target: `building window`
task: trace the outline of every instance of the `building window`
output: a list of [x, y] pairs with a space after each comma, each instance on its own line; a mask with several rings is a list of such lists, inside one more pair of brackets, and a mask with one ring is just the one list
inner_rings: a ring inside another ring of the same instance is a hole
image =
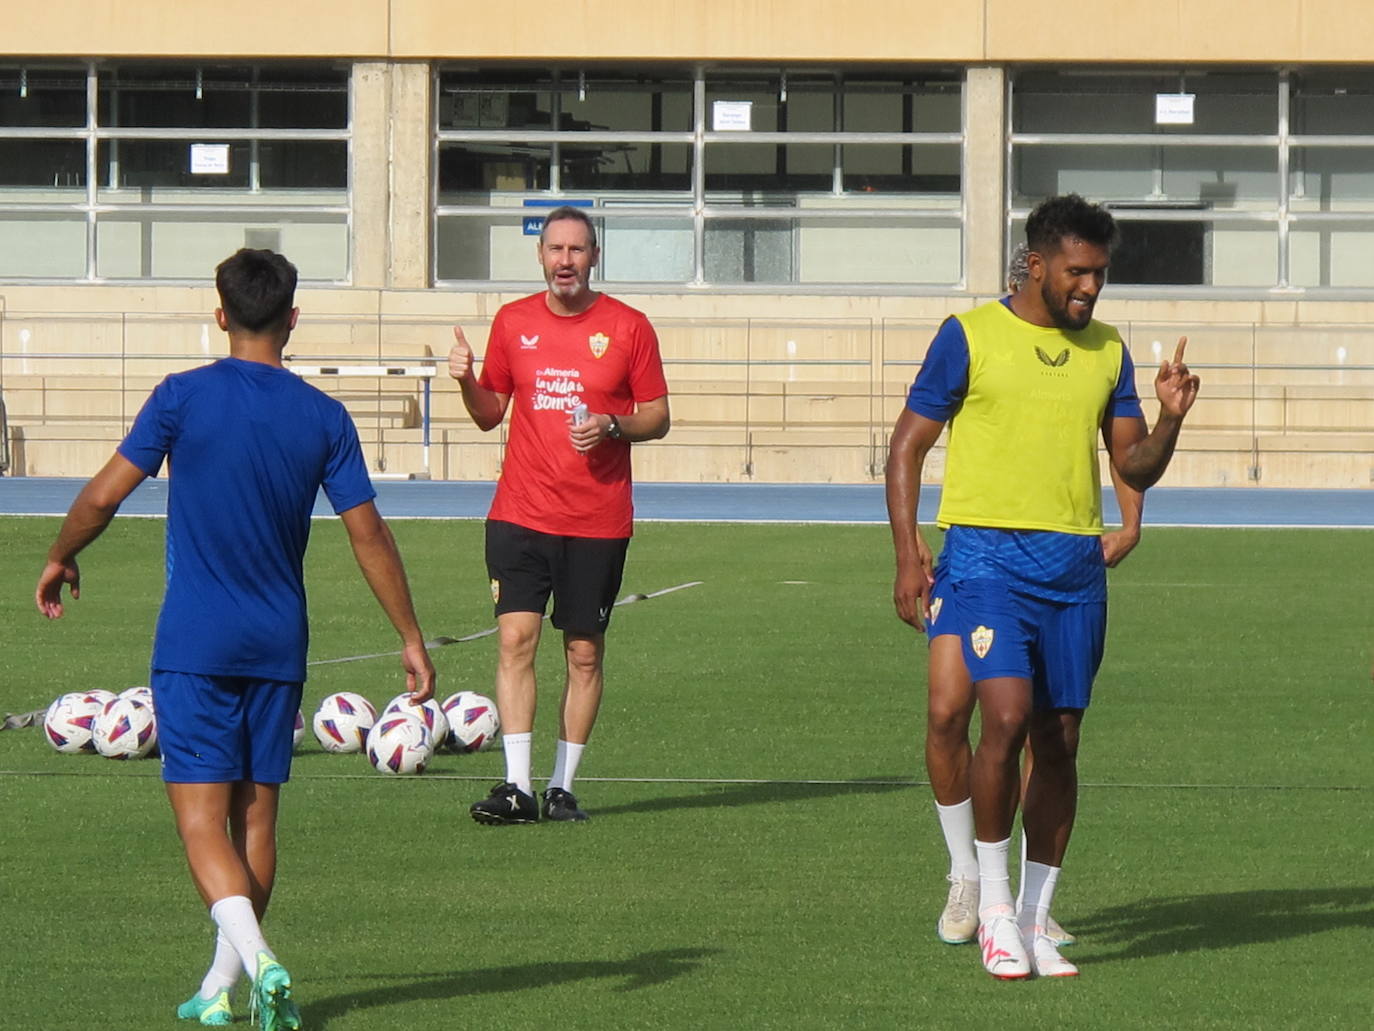
[[204, 64], [142, 62], [70, 65], [0, 64], [0, 279], [209, 280], [217, 263], [240, 246], [266, 246], [288, 254], [305, 280], [341, 282], [349, 277], [349, 69], [335, 64]]
[[1011, 241], [1019, 239], [1028, 210], [1046, 196], [1073, 191], [1110, 206], [1121, 224], [1121, 243], [1110, 274], [1115, 284], [1245, 290], [1374, 287], [1374, 266], [1364, 258], [1374, 241], [1374, 75], [1367, 70], [1269, 71], [1217, 69], [1160, 72], [1087, 69], [1019, 72], [1012, 78], [1009, 222]]
[[1374, 73], [1367, 69], [1328, 69], [1294, 72], [1289, 75], [1288, 174], [1288, 282], [1295, 287], [1374, 288], [1374, 165]]
[[679, 286], [715, 285], [805, 289], [847, 284], [953, 287], [962, 281], [962, 79], [953, 73], [720, 68], [693, 71], [660, 67], [627, 72], [579, 68], [443, 67], [437, 72], [435, 276], [438, 282], [539, 282], [533, 247], [542, 211], [562, 202], [587, 206], [598, 223], [603, 255], [597, 274], [601, 281]]

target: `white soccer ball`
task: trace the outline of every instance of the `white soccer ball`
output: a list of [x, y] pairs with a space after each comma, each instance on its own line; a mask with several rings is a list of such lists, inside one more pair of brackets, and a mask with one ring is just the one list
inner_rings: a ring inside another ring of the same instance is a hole
[[305, 723], [303, 713], [298, 709], [294, 723], [292, 741], [292, 745], [293, 751], [297, 748], [304, 736], [305, 730]]
[[92, 738], [98, 753], [109, 758], [120, 759], [145, 758], [157, 745], [155, 716], [153, 709], [133, 699], [116, 698], [106, 704], [93, 723]]
[[430, 731], [433, 747], [436, 752], [443, 747], [449, 736], [449, 725], [445, 714], [439, 702], [432, 698], [418, 704], [413, 704], [408, 694], [400, 694], [391, 700], [383, 710], [383, 715], [395, 712], [407, 713], [420, 719]]
[[383, 713], [367, 735], [366, 755], [371, 765], [380, 773], [392, 775], [418, 774], [424, 771], [434, 751], [429, 730], [417, 716], [402, 712]]
[[313, 719], [313, 733], [325, 751], [342, 754], [359, 752], [363, 749], [368, 733], [376, 721], [376, 711], [370, 702], [359, 694], [351, 692], [339, 692], [325, 698]]
[[104, 707], [102, 702], [81, 692], [70, 692], [59, 697], [52, 702], [46, 712], [43, 723], [45, 740], [59, 753], [70, 754], [96, 751], [92, 737], [94, 721]]
[[130, 698], [155, 710], [153, 699], [153, 694], [151, 688], [147, 686], [135, 686], [126, 689], [120, 692], [117, 697], [122, 698]]
[[500, 730], [500, 720], [496, 704], [488, 697], [472, 691], [462, 691], [450, 696], [441, 704], [448, 721], [449, 731], [448, 747], [452, 751], [462, 754], [488, 750], [492, 747]]

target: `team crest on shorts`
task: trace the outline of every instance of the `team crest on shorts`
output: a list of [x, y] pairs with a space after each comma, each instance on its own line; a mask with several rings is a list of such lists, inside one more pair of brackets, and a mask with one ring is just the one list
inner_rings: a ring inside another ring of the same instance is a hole
[[500, 597], [500, 581], [494, 578], [490, 580], [490, 588], [493, 601], [494, 604], [499, 603]]
[[985, 658], [993, 643], [995, 634], [993, 630], [980, 624], [970, 635], [971, 645], [978, 658]]
[[931, 602], [929, 609], [930, 615], [930, 623], [934, 624], [938, 618], [943, 605], [943, 599], [938, 597]]
[[588, 338], [589, 347], [594, 357], [600, 359], [606, 352], [610, 343], [610, 339], [605, 333], [596, 333]]

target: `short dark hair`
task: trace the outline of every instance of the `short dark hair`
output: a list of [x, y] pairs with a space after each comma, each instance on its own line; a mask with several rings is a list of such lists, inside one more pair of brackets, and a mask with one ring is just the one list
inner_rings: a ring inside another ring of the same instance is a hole
[[1029, 279], [1028, 257], [1029, 249], [1026, 243], [1018, 243], [1013, 250], [1009, 262], [1007, 278], [1009, 287], [1013, 290], [1017, 290]]
[[547, 227], [552, 223], [557, 221], [570, 220], [581, 222], [587, 230], [591, 248], [597, 248], [597, 235], [593, 220], [582, 208], [566, 205], [555, 208], [546, 215], [540, 231], [539, 242], [543, 244]]
[[1031, 211], [1026, 224], [1026, 234], [1029, 250], [1042, 254], [1058, 250], [1064, 239], [1074, 237], [1110, 250], [1117, 241], [1117, 228], [1113, 216], [1101, 205], [1090, 203], [1076, 193], [1048, 198]]
[[216, 270], [216, 285], [222, 307], [231, 327], [253, 333], [276, 331], [285, 327], [293, 307], [298, 275], [296, 267], [283, 256], [270, 250], [243, 248], [219, 264]]

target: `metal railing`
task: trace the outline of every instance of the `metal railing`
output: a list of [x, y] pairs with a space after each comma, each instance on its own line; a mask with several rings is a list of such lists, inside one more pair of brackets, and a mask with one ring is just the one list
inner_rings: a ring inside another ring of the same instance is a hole
[[[674, 431], [660, 446], [677, 461], [694, 461], [693, 451], [719, 460], [678, 474], [690, 478], [794, 477], [805, 474], [807, 453], [817, 459], [817, 477], [852, 481], [881, 477], [887, 437], [939, 320], [889, 317], [655, 319], [673, 397]], [[1188, 363], [1203, 376], [1204, 388], [1180, 443], [1180, 451], [1227, 456], [1226, 482], [1274, 483], [1294, 479], [1274, 456], [1293, 466], [1344, 463], [1329, 485], [1369, 484], [1374, 466], [1374, 327], [1342, 324], [1278, 326], [1237, 322], [1184, 326], [1162, 322], [1118, 322], [1137, 362], [1137, 386], [1152, 418], [1153, 366], [1172, 354], [1177, 336], [1189, 335]], [[7, 309], [0, 320], [0, 387], [8, 407], [4, 462], [12, 474], [56, 472], [55, 464], [32, 461], [39, 448], [93, 441], [108, 445], [125, 433], [149, 389], [166, 373], [213, 361], [225, 352], [224, 337], [205, 314], [28, 312]], [[417, 464], [424, 437], [438, 448], [500, 448], [500, 435], [482, 436], [472, 429], [456, 389], [442, 371], [454, 321], [460, 322], [480, 355], [489, 319], [370, 314], [303, 316], [287, 352], [298, 365], [439, 365], [428, 420], [414, 377], [322, 377], [313, 382], [349, 403], [379, 466]], [[79, 476], [92, 471], [90, 455], [73, 457], [61, 472]], [[655, 467], [649, 478], [673, 478], [671, 469]], [[454, 472], [441, 456], [435, 475]]]

